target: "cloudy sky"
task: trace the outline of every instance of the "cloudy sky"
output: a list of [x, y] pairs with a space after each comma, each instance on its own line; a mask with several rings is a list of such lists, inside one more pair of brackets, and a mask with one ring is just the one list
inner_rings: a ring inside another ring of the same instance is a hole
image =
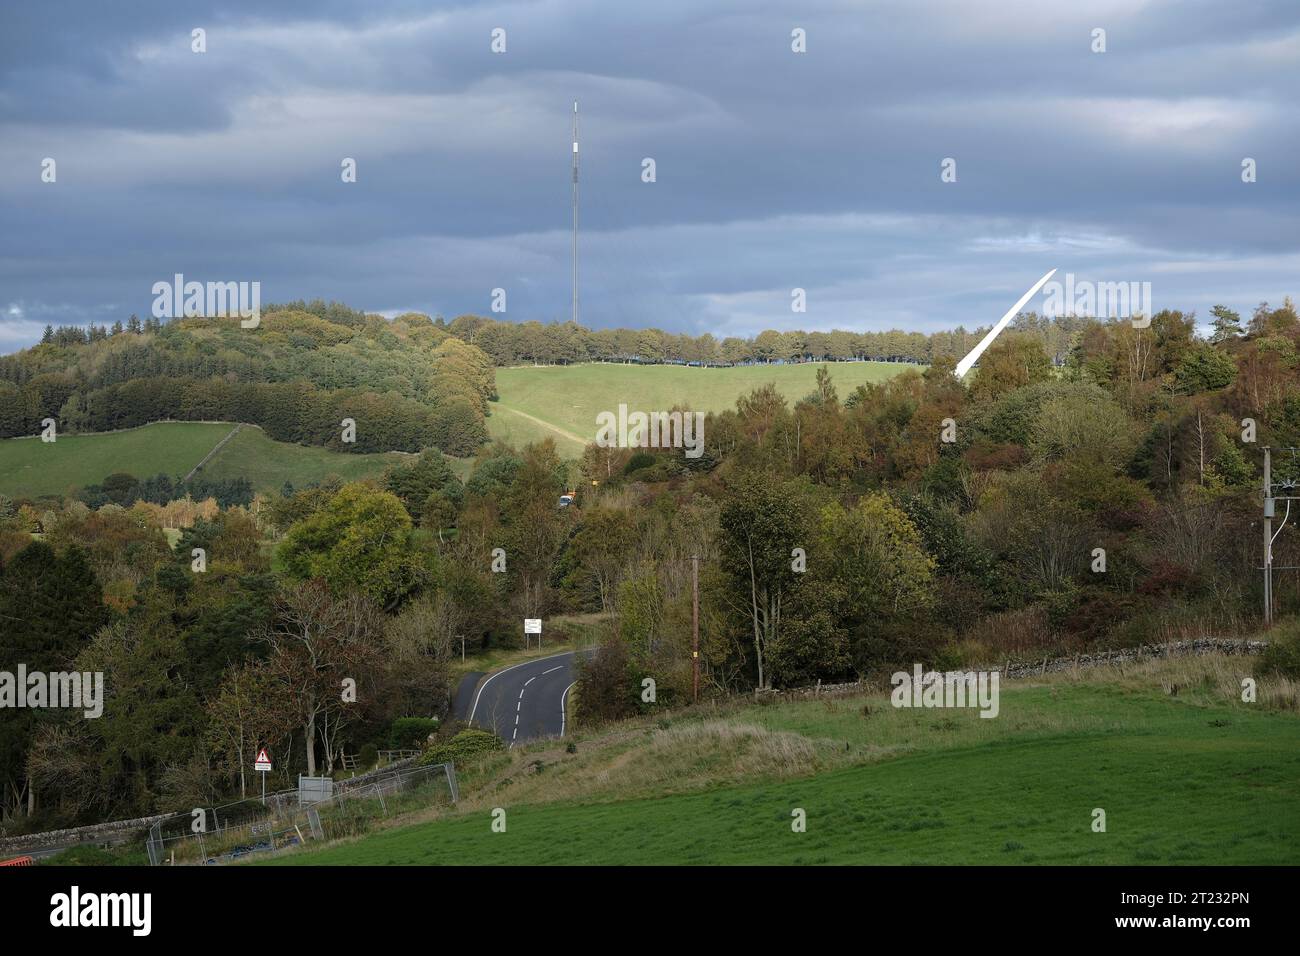
[[[45, 324], [103, 322], [151, 311], [151, 285], [178, 272], [198, 281], [261, 281], [263, 302], [324, 296], [373, 312], [488, 313], [493, 287], [507, 290], [507, 319], [550, 321], [570, 314], [570, 110], [581, 101], [581, 320], [590, 326], [643, 325], [722, 336], [773, 328], [934, 329], [991, 323], [1050, 267], [1093, 281], [1151, 281], [1154, 305], [1207, 313], [1219, 301], [1244, 311], [1300, 291], [1300, 6], [1293, 0], [892, 0], [780, 3], [763, 0], [537, 0], [509, 3], [177, 0], [6, 0], [0, 8], [0, 351], [32, 344]], [[807, 289], [807, 313], [791, 313], [792, 288]], [[343, 158], [356, 159], [357, 183], [341, 182]], [[641, 182], [643, 158], [656, 160], [657, 182]], [[1241, 182], [1245, 157], [1256, 160], [1258, 182]], [[955, 158], [957, 182], [941, 183], [940, 166]], [[793, 29], [806, 30], [806, 54], [791, 51]], [[206, 30], [206, 53], [191, 52], [193, 29]], [[505, 30], [506, 52], [491, 51], [493, 29]], [[1092, 52], [1094, 29], [1105, 29], [1106, 53]], [[42, 182], [44, 159], [56, 160], [56, 182]]]

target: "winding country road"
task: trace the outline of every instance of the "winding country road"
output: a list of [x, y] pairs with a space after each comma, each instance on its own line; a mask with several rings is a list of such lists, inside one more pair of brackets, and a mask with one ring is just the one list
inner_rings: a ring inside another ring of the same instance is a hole
[[567, 694], [576, 680], [574, 664], [576, 652], [568, 652], [523, 662], [493, 673], [480, 681], [481, 674], [466, 675], [458, 689], [455, 704], [456, 716], [475, 726], [496, 732], [509, 746], [538, 738], [564, 735], [566, 725], [565, 708]]

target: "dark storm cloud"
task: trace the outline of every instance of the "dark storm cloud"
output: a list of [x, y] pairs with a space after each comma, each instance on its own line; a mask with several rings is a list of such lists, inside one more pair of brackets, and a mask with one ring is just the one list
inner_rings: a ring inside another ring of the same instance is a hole
[[[594, 325], [651, 323], [689, 331], [752, 332], [762, 327], [938, 328], [991, 322], [1049, 267], [1100, 280], [1152, 280], [1157, 305], [1199, 310], [1221, 301], [1242, 309], [1288, 294], [1300, 259], [1298, 213], [1300, 10], [1290, 2], [1048, 2], [1036, 0], [791, 4], [747, 2], [429, 4], [412, 2], [104, 3], [86, 1], [0, 6], [0, 348], [29, 344], [45, 322], [104, 322], [149, 308], [151, 283], [180, 271], [196, 279], [261, 280], [265, 300], [329, 296], [372, 311], [486, 312], [493, 287], [508, 289], [510, 318], [563, 318], [568, 310], [569, 126], [572, 100], [582, 101], [583, 322]], [[809, 312], [790, 313], [790, 288], [808, 289]], [[340, 183], [342, 157], [358, 160], [359, 182]], [[939, 182], [942, 158], [957, 158], [958, 183]], [[493, 27], [507, 29], [508, 53], [488, 51]], [[807, 29], [808, 53], [790, 53], [790, 30]], [[1259, 183], [1241, 183], [1240, 161], [1258, 160]], [[1089, 51], [1092, 28], [1107, 29], [1108, 53]], [[208, 53], [189, 52], [193, 27], [207, 30]], [[39, 181], [42, 158], [58, 161], [58, 183]], [[639, 181], [644, 156], [657, 160], [658, 183]]]

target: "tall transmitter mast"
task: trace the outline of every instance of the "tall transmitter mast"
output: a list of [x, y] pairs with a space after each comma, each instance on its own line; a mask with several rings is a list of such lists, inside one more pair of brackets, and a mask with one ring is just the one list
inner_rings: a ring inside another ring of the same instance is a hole
[[579, 158], [578, 135], [578, 104], [575, 100], [573, 110], [572, 185], [572, 212], [573, 222], [572, 253], [573, 281], [572, 292], [572, 320], [575, 326], [578, 322], [578, 168]]

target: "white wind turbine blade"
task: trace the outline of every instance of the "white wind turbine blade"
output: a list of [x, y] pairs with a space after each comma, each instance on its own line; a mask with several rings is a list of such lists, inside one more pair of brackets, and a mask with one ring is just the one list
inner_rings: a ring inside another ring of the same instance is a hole
[[958, 363], [954, 371], [955, 376], [960, 380], [972, 368], [984, 352], [1025, 305], [1058, 270], [1053, 269], [1046, 274], [1008, 310], [976, 347]]

